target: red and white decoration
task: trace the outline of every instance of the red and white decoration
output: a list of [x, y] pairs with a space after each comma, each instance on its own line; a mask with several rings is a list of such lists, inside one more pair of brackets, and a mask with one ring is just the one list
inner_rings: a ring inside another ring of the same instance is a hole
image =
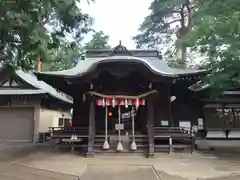
[[145, 99], [131, 99], [115, 98], [104, 98], [100, 99], [97, 99], [96, 101], [96, 105], [101, 106], [111, 106], [115, 107], [116, 106], [120, 106], [118, 105], [128, 107], [130, 105], [135, 105], [137, 107], [141, 105], [145, 105]]

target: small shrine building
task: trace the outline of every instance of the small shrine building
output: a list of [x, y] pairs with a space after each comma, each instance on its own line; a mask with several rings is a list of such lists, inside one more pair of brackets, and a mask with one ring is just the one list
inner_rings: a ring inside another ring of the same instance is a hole
[[[38, 79], [42, 80], [59, 90], [72, 96], [74, 104], [73, 111], [72, 127], [75, 128], [75, 134], [79, 137], [86, 138], [85, 143], [87, 154], [94, 154], [99, 148], [108, 149], [114, 149], [118, 151], [131, 150], [137, 150], [144, 146], [147, 151], [148, 155], [154, 154], [157, 143], [155, 136], [156, 134], [154, 129], [160, 127], [179, 127], [180, 122], [190, 122], [191, 126], [197, 125], [199, 116], [201, 117], [203, 108], [199, 100], [200, 96], [200, 92], [194, 92], [188, 88], [201, 79], [207, 72], [203, 70], [189, 69], [178, 69], [169, 67], [167, 63], [156, 50], [129, 50], [120, 44], [111, 50], [94, 50], [87, 52], [86, 58], [82, 58], [74, 68], [62, 71], [46, 72], [42, 72], [36, 73]], [[137, 137], [144, 137], [146, 140], [137, 141]]]

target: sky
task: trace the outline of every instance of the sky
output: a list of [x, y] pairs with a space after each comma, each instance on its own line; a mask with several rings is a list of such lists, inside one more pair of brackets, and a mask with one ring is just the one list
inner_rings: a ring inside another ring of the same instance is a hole
[[[143, 21], [145, 16], [147, 16], [149, 12], [148, 8], [152, 0], [95, 0], [97, 2], [88, 4], [86, 0], [81, 2], [80, 6], [83, 11], [87, 13], [94, 18], [94, 23], [93, 28], [97, 31], [102, 31], [106, 34], [110, 36], [109, 42], [110, 46], [114, 47], [118, 45], [120, 40], [122, 41], [122, 45], [126, 46], [129, 49], [135, 49], [136, 45], [132, 39], [132, 37], [136, 35], [138, 31], [139, 26]], [[87, 41], [91, 39], [91, 35], [88, 35], [84, 41]]]

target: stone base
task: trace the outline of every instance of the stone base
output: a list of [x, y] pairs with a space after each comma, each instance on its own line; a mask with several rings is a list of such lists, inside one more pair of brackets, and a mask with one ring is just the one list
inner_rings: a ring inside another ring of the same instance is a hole
[[95, 152], [87, 152], [86, 154], [86, 158], [90, 158], [95, 156]]

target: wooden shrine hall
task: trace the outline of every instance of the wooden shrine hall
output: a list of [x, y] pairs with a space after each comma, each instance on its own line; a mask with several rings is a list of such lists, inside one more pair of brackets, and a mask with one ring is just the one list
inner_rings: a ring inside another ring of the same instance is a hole
[[61, 71], [36, 73], [39, 79], [44, 81], [59, 90], [72, 96], [74, 104], [72, 122], [71, 126], [52, 128], [52, 137], [60, 140], [60, 145], [75, 148], [85, 152], [89, 155], [104, 151], [109, 152], [145, 152], [150, 156], [159, 151], [164, 147], [170, 151], [172, 146], [192, 146], [193, 137], [190, 129], [179, 128], [180, 121], [190, 120], [192, 124], [196, 123], [201, 110], [201, 106], [198, 100], [198, 93], [189, 90], [189, 87], [198, 81], [206, 72], [202, 70], [188, 69], [180, 69], [170, 68], [157, 50], [129, 50], [120, 44], [111, 50], [94, 50], [87, 52], [86, 57], [82, 57], [74, 68]]

